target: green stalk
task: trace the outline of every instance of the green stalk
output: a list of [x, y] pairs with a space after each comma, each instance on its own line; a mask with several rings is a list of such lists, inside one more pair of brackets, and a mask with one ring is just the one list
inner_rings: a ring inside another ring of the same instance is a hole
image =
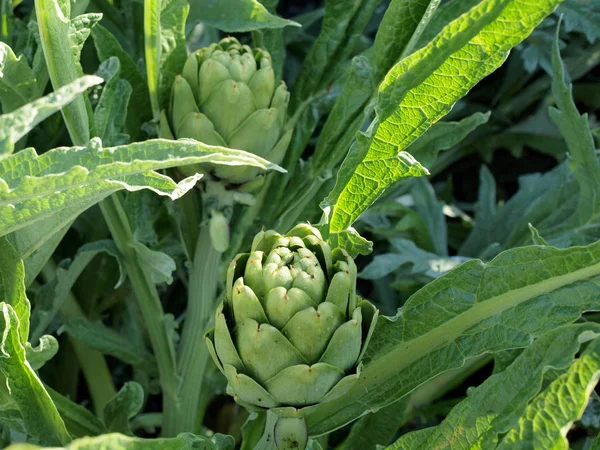
[[[88, 347], [75, 339], [70, 338], [74, 350], [85, 379], [91, 397], [94, 410], [97, 416], [102, 417], [103, 412], [106, 405], [117, 393], [111, 374], [103, 354]], [[72, 293], [69, 293], [62, 304], [59, 312], [64, 322], [65, 321], [86, 316]], [[51, 258], [41, 271], [42, 276], [46, 282], [50, 282], [56, 276], [57, 266]]]
[[[145, 323], [158, 364], [160, 381], [163, 392], [164, 425], [162, 431], [163, 435], [171, 435], [175, 427], [174, 420], [177, 410], [177, 377], [174, 345], [168, 335], [168, 330], [159, 296], [154, 284], [137, 260], [137, 255], [131, 245], [134, 241], [131, 228], [118, 196], [114, 195], [99, 204], [118, 249], [121, 254]], [[35, 7], [43, 50], [49, 75], [55, 90], [81, 77], [82, 70], [74, 55], [69, 36], [71, 30], [68, 18], [70, 14], [70, 3], [53, 0], [35, 0]], [[146, 36], [150, 44], [146, 54], [153, 111], [156, 119], [159, 112], [157, 99], [158, 68], [157, 64], [160, 60], [160, 0], [145, 0], [145, 33], [159, 33]], [[90, 112], [84, 96], [80, 95], [62, 110], [63, 117], [73, 144], [79, 146], [86, 145], [90, 137]]]
[[214, 317], [218, 280], [218, 274], [222, 255], [214, 249], [210, 237], [208, 227], [202, 227], [197, 241], [189, 283], [188, 303], [185, 322], [181, 338], [181, 352], [179, 356], [179, 364], [182, 381], [180, 392], [181, 406], [177, 420], [177, 432], [194, 431], [198, 414], [203, 415], [205, 411], [198, 411], [205, 408], [211, 393], [198, 387], [202, 385], [209, 362], [209, 356], [208, 349], [204, 341], [204, 334], [209, 328]]
[[134, 239], [127, 217], [118, 197], [114, 195], [108, 199], [101, 202], [100, 206], [116, 245], [121, 255], [143, 318], [157, 362], [161, 387], [163, 395], [163, 407], [164, 421], [161, 435], [172, 436], [177, 428], [175, 420], [179, 407], [177, 399], [177, 384], [178, 386], [174, 345], [168, 334], [168, 325], [165, 321], [165, 316], [156, 287], [138, 261], [136, 252], [132, 246]]

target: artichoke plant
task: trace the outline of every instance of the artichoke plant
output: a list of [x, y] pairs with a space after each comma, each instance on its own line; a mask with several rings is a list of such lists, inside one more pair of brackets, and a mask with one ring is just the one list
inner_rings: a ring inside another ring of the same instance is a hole
[[[169, 119], [164, 111], [161, 115], [160, 135], [165, 138], [191, 138], [207, 144], [244, 150], [278, 164], [282, 161], [290, 141], [292, 132], [291, 127], [286, 127], [289, 95], [284, 81], [276, 82], [270, 54], [265, 50], [258, 48], [253, 49], [232, 37], [227, 37], [218, 42], [192, 53], [185, 63], [182, 74], [176, 77], [172, 90]], [[239, 185], [253, 181], [259, 173], [259, 168], [245, 166], [206, 165], [198, 166], [184, 166], [179, 169], [187, 175], [197, 172], [206, 172], [227, 183]]]
[[[222, 304], [217, 308], [215, 328], [207, 333], [207, 340], [212, 357], [228, 381], [228, 392], [241, 404], [250, 409], [270, 409], [283, 418], [302, 418], [319, 405], [337, 399], [351, 388], [358, 377], [359, 363], [377, 316], [377, 311], [369, 302], [360, 300], [356, 294], [356, 265], [346, 251], [340, 248], [332, 249], [315, 228], [307, 224], [300, 224], [284, 235], [271, 231], [261, 231], [254, 239], [250, 253], [237, 254], [228, 268], [226, 290]], [[290, 429], [287, 423], [275, 428]]]

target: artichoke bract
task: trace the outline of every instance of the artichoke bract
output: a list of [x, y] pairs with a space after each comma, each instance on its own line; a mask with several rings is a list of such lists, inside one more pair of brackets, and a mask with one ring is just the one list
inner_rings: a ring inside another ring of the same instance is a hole
[[359, 299], [356, 294], [357, 269], [353, 259], [341, 248], [331, 248], [317, 229], [307, 224], [300, 224], [284, 235], [271, 231], [260, 232], [254, 239], [250, 253], [237, 254], [228, 268], [226, 291], [222, 302], [217, 311], [215, 328], [207, 333], [206, 339], [213, 359], [228, 381], [228, 392], [235, 397], [236, 401], [250, 409], [271, 409], [282, 417], [303, 417], [320, 404], [335, 400], [348, 391], [358, 378], [361, 358], [377, 318], [377, 310], [368, 302]]
[[[163, 110], [161, 116], [160, 133], [163, 138], [191, 138], [209, 145], [215, 145], [247, 151], [277, 164], [282, 161], [290, 141], [292, 130], [286, 128], [289, 94], [283, 81], [276, 83], [270, 55], [267, 51], [259, 48], [253, 49], [232, 37], [227, 37], [219, 42], [192, 53], [185, 63], [182, 74], [177, 76], [173, 84], [169, 120]], [[246, 166], [204, 165], [200, 166], [186, 166], [179, 168], [186, 176], [198, 172], [209, 173], [218, 179], [230, 184], [243, 184], [255, 179], [259, 172], [258, 168]]]

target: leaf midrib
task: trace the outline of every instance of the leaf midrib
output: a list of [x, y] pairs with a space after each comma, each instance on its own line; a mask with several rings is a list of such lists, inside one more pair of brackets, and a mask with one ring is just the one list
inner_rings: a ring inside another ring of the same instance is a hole
[[373, 373], [377, 378], [385, 380], [389, 379], [393, 373], [401, 371], [426, 355], [461, 336], [463, 332], [481, 322], [529, 300], [554, 291], [573, 283], [586, 280], [600, 273], [600, 261], [599, 263], [562, 275], [557, 276], [522, 288], [512, 290], [475, 304], [472, 308], [419, 337], [404, 343], [367, 365], [361, 376], [360, 388], [363, 392]]

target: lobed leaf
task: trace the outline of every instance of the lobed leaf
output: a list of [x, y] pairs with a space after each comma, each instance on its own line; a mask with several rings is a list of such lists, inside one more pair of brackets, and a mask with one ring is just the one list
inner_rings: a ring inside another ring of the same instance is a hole
[[190, 20], [195, 21], [200, 21], [208, 25], [229, 33], [249, 32], [261, 29], [282, 28], [288, 26], [301, 26], [297, 23], [271, 14], [262, 4], [256, 0], [220, 0], [218, 3], [210, 0], [193, 0], [191, 4]]
[[54, 92], [46, 96], [26, 104], [7, 114], [0, 116], [0, 160], [13, 152], [15, 143], [23, 137], [37, 125], [48, 117], [73, 101], [79, 95], [84, 92], [89, 88], [103, 82], [101, 78], [94, 76], [84, 76], [58, 89]]
[[[146, 439], [126, 436], [116, 433], [111, 433], [96, 437], [85, 437], [74, 441], [64, 447], [53, 449], [57, 450], [101, 450], [105, 449], [118, 450], [213, 450], [233, 450], [235, 446], [234, 437], [217, 434], [211, 439], [201, 436], [196, 436], [190, 433], [183, 433], [173, 438]], [[6, 450], [32, 450], [41, 449], [42, 447], [30, 444], [16, 444], [8, 447]]]
[[0, 331], [2, 338], [0, 345], [0, 371], [4, 374], [8, 388], [12, 398], [18, 406], [28, 433], [46, 445], [64, 445], [71, 440], [64, 423], [50, 397], [36, 374], [26, 359], [24, 343], [19, 336], [20, 321], [15, 311], [10, 305], [2, 302], [0, 308], [2, 315], [0, 322]]
[[[564, 369], [571, 364], [582, 343], [588, 341], [599, 334], [600, 328], [597, 324], [564, 326], [544, 335], [527, 347], [515, 361], [502, 372], [491, 376], [479, 386], [471, 389], [467, 398], [453, 408], [441, 424], [429, 430], [427, 437], [416, 445], [410, 434], [399, 439], [389, 448], [394, 450], [405, 449], [449, 449], [496, 448], [499, 435], [505, 433], [518, 423], [520, 417], [528, 408], [528, 403], [542, 388], [545, 373], [551, 368]], [[538, 448], [554, 448], [550, 446], [542, 446]]]
[[600, 376], [600, 339], [595, 339], [572, 365], [567, 372], [551, 383], [549, 387], [530, 404], [516, 426], [503, 438], [497, 450], [513, 449], [517, 446], [521, 449], [549, 448], [556, 449], [568, 449], [569, 445], [566, 435], [574, 421], [580, 419], [588, 402], [590, 395], [597, 383]]
[[135, 382], [126, 382], [114, 398], [109, 401], [105, 407], [103, 416], [105, 424], [109, 432], [115, 432], [132, 435], [129, 425], [129, 420], [141, 411], [144, 404], [144, 394], [142, 386]]
[[24, 280], [25, 276], [25, 271], [23, 263], [19, 255], [15, 249], [5, 237], [0, 237], [0, 302], [3, 302], [11, 306], [18, 320], [18, 332], [20, 341], [24, 343], [28, 341], [29, 333], [30, 303], [26, 296]]
[[503, 252], [488, 264], [475, 260], [468, 261], [447, 274], [433, 281], [413, 295], [393, 318], [380, 318], [366, 353], [360, 379], [347, 395], [338, 401], [318, 406], [307, 418], [312, 435], [318, 435], [335, 429], [369, 411], [376, 410], [401, 398], [432, 377], [449, 369], [461, 366], [468, 359], [485, 353], [529, 346], [532, 339], [565, 324], [575, 321], [583, 311], [599, 310], [600, 242], [589, 246], [560, 249], [544, 246], [523, 247]]
[[528, 35], [558, 4], [561, 0], [546, 0], [529, 3], [513, 0], [484, 0], [449, 24], [425, 47], [403, 59], [391, 69], [380, 87], [375, 119], [366, 134], [358, 137], [340, 171], [336, 186], [327, 199], [325, 210], [329, 216], [330, 230], [333, 235], [344, 232], [381, 194], [387, 187], [401, 177], [426, 175], [427, 171], [404, 150], [451, 109], [455, 102], [465, 95], [475, 84], [502, 64], [511, 49]]
[[0, 161], [0, 237], [42, 219], [65, 213], [72, 215], [71, 220], [83, 211], [112, 193], [122, 189], [132, 190], [149, 189], [161, 195], [167, 195], [175, 200], [193, 187], [199, 176], [190, 177], [177, 184], [168, 177], [151, 171], [188, 164], [207, 162], [230, 165], [249, 165], [265, 169], [280, 169], [276, 165], [244, 151], [208, 146], [192, 140], [171, 141], [160, 139], [101, 149], [99, 139], [93, 139], [87, 147], [57, 148], [38, 157], [34, 149], [27, 149]]

